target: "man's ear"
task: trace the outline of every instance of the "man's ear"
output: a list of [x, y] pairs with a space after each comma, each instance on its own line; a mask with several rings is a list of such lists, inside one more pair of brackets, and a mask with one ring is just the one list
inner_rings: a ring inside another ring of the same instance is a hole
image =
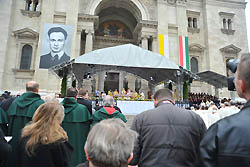
[[88, 155], [88, 152], [86, 148], [84, 148], [86, 157], [87, 160], [90, 161], [90, 159]]
[[243, 80], [239, 80], [240, 84], [240, 86], [242, 93], [246, 93], [247, 89], [247, 87], [244, 81]]
[[130, 162], [133, 158], [133, 153], [131, 153], [129, 158], [128, 159], [128, 165]]

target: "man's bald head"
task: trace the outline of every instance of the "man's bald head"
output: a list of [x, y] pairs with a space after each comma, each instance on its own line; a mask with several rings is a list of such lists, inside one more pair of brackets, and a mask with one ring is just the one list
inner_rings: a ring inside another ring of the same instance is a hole
[[35, 81], [30, 81], [26, 83], [26, 91], [29, 92], [33, 92], [38, 93], [39, 88], [39, 84]]
[[108, 107], [113, 107], [115, 103], [115, 102], [112, 96], [108, 95], [104, 97], [103, 102], [103, 106]]

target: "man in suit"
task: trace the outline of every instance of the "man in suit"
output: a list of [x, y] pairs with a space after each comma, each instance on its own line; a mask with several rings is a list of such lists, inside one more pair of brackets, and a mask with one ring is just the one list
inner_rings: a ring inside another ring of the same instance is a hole
[[47, 69], [56, 65], [64, 62], [70, 60], [70, 57], [64, 52], [64, 48], [65, 42], [67, 38], [67, 33], [63, 28], [59, 27], [53, 27], [48, 31], [49, 43], [51, 51], [47, 54], [41, 56], [40, 61], [40, 66], [38, 67], [42, 68]]
[[80, 89], [78, 93], [77, 101], [78, 103], [86, 106], [90, 114], [92, 115], [92, 101], [88, 100], [86, 96], [87, 96], [87, 91], [86, 91], [82, 89]]

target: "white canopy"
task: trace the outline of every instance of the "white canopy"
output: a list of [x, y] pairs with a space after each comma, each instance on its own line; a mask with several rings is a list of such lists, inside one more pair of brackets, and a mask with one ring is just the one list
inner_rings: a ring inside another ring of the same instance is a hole
[[176, 75], [177, 71], [181, 71], [183, 80], [187, 80], [189, 77], [193, 77], [190, 72], [185, 70], [177, 65], [166, 57], [161, 55], [131, 44], [121, 45], [107, 48], [99, 49], [82, 55], [70, 61], [63, 63], [52, 68], [59, 76], [63, 76], [64, 73], [68, 73], [68, 71], [72, 71], [79, 82], [81, 82], [84, 76], [96, 74], [97, 72], [113, 70], [121, 71], [125, 71], [131, 73], [144, 79], [148, 81], [154, 85], [168, 79], [177, 82], [177, 77]]
[[151, 68], [177, 69], [180, 67], [173, 62], [168, 59], [168, 58], [157, 53], [152, 52], [137, 46], [130, 44], [126, 44], [124, 45], [123, 45], [96, 50], [78, 57], [75, 59], [75, 63], [93, 64], [106, 65], [117, 66], [130, 67]]

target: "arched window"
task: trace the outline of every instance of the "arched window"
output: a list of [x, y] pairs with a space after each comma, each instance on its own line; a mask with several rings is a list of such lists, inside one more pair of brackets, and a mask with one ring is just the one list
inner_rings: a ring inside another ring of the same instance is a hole
[[188, 17], [188, 27], [191, 28], [192, 28], [192, 18], [190, 17]]
[[31, 65], [32, 53], [32, 46], [31, 46], [27, 44], [23, 46], [22, 51], [20, 65], [20, 69], [30, 69]]
[[198, 60], [194, 57], [192, 57], [191, 60], [191, 72], [196, 73], [198, 73]]
[[231, 30], [232, 30], [232, 23], [231, 19], [228, 19], [228, 29]]
[[197, 18], [193, 18], [193, 28], [197, 28]]
[[223, 20], [223, 29], [227, 29], [227, 25], [226, 27], [227, 22], [225, 18]]

